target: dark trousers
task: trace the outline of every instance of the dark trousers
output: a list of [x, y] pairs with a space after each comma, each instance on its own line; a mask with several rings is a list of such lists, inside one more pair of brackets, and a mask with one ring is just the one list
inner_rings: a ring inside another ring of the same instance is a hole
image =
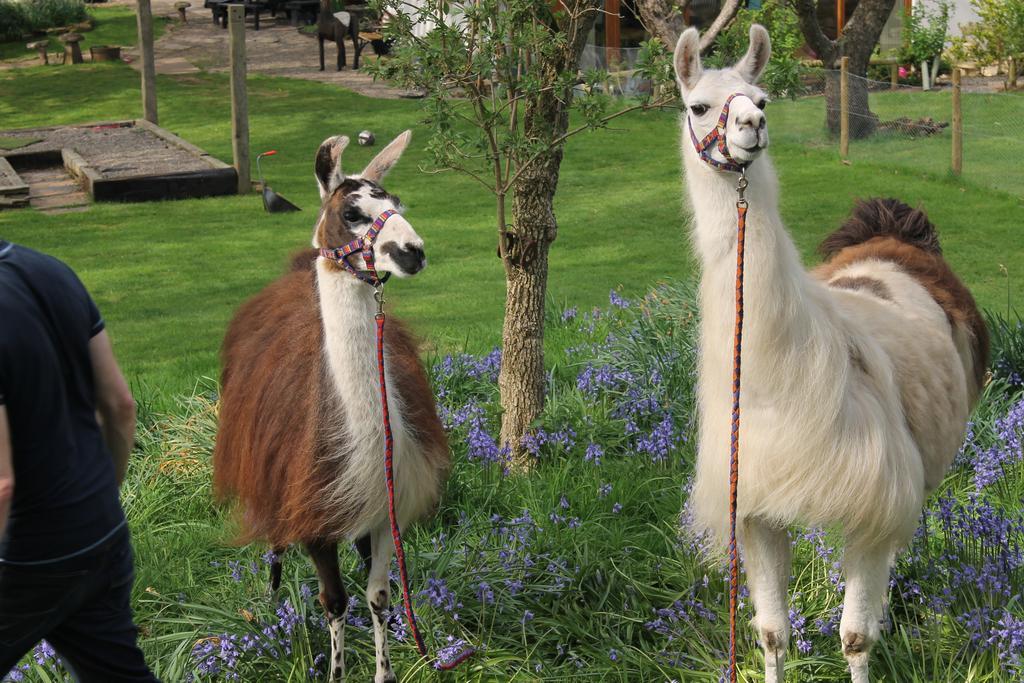
[[50, 564], [30, 566], [0, 564], [0, 677], [7, 672], [42, 639], [46, 639], [55, 649], [75, 678], [83, 683], [153, 682], [157, 680], [149, 670], [136, 643], [137, 631], [132, 619], [130, 596], [134, 575], [132, 552], [128, 530], [124, 528], [101, 546], [85, 555]]

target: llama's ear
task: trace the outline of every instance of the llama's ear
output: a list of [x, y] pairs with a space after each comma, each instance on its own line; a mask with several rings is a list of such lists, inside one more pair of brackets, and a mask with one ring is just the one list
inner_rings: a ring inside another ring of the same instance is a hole
[[344, 176], [341, 166], [341, 154], [349, 143], [349, 137], [342, 135], [331, 137], [323, 141], [318, 150], [315, 160], [315, 175], [318, 182], [321, 200], [331, 195], [344, 180]]
[[378, 183], [390, 170], [399, 159], [411, 140], [411, 130], [407, 130], [398, 136], [382, 150], [374, 158], [361, 173], [361, 177]]
[[771, 51], [771, 40], [768, 32], [762, 25], [752, 24], [749, 33], [750, 43], [745, 56], [733, 67], [745, 81], [752, 84], [756, 82], [770, 59]]
[[695, 27], [691, 27], [682, 33], [675, 48], [674, 57], [674, 68], [681, 91], [684, 96], [695, 87], [702, 74], [699, 33]]

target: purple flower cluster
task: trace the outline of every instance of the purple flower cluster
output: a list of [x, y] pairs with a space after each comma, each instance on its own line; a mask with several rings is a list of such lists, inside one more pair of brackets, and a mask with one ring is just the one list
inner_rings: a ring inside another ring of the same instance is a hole
[[[462, 603], [458, 601], [457, 597], [453, 591], [448, 588], [447, 582], [443, 579], [431, 577], [426, 580], [426, 588], [417, 595], [422, 599], [426, 599], [432, 607], [448, 612], [455, 612], [455, 610], [462, 607]], [[458, 618], [456, 613], [455, 618]]]
[[968, 464], [973, 470], [975, 487], [979, 491], [996, 484], [1004, 479], [1008, 470], [1024, 458], [1024, 398], [1010, 408], [1007, 414], [995, 420], [993, 431], [994, 439], [985, 446], [976, 442], [973, 428], [964, 446], [958, 462]]

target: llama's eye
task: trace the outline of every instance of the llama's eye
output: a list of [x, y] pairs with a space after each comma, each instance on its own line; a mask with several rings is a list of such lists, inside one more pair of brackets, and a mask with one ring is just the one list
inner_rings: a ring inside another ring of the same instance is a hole
[[345, 220], [350, 223], [357, 223], [362, 222], [364, 218], [361, 213], [357, 210], [353, 209], [347, 209], [343, 215]]
[[768, 103], [768, 100], [766, 99], [762, 99], [756, 103], [756, 106], [763, 111]]
[[707, 112], [709, 108], [707, 105], [699, 104], [695, 104], [690, 107], [692, 113], [696, 116], [702, 116]]

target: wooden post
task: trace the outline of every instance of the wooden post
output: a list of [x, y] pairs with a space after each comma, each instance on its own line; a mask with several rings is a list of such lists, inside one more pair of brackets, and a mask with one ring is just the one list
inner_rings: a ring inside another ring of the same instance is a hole
[[158, 124], [156, 81], [153, 38], [153, 24], [150, 0], [137, 0], [137, 22], [140, 50], [142, 79], [141, 84], [143, 104], [143, 118], [151, 123]]
[[843, 160], [847, 159], [849, 147], [849, 100], [848, 77], [849, 57], [844, 55], [841, 59], [840, 78], [840, 155]]
[[249, 134], [248, 110], [246, 81], [246, 56], [244, 14], [244, 4], [231, 4], [228, 9], [230, 42], [232, 134], [233, 158], [238, 177], [238, 194], [245, 194], [251, 192]]
[[962, 172], [963, 158], [962, 138], [963, 132], [963, 126], [961, 102], [961, 71], [960, 67], [954, 67], [952, 74], [952, 156], [951, 164], [953, 173], [959, 176]]
[[890, 65], [890, 90], [898, 90], [898, 74], [899, 66], [894, 60]]
[[605, 0], [605, 43], [608, 71], [621, 71], [621, 29], [620, 0]]
[[836, 0], [836, 32], [837, 38], [842, 35], [845, 25], [845, 15], [846, 9], [845, 4], [845, 0]]

